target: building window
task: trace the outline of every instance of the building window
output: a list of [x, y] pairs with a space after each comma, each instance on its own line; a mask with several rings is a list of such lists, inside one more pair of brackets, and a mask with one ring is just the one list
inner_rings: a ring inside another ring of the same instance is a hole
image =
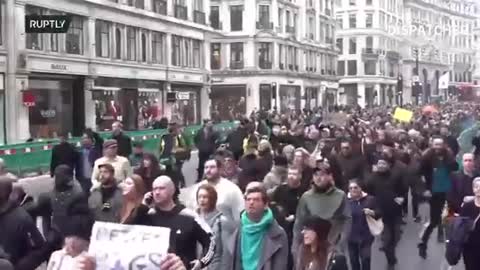
[[372, 5], [372, 0], [366, 0], [366, 5]]
[[366, 16], [366, 28], [372, 28], [373, 26], [373, 14], [371, 13], [367, 13]]
[[58, 52], [58, 34], [50, 34], [50, 51], [54, 52]]
[[173, 66], [179, 66], [181, 65], [180, 56], [180, 38], [181, 37], [172, 35], [172, 57], [171, 61]]
[[[38, 50], [42, 50], [43, 46], [42, 46], [43, 41], [42, 37], [43, 35], [39, 33], [26, 33], [26, 47], [27, 49]], [[25, 9], [26, 16], [27, 15], [40, 15], [44, 14], [44, 10], [40, 8], [32, 6], [27, 5]]]
[[136, 29], [132, 27], [127, 27], [127, 60], [134, 61], [136, 60]]
[[270, 24], [270, 6], [268, 5], [260, 5], [259, 8], [258, 20], [258, 24], [257, 29], [271, 29], [269, 28]]
[[84, 21], [82, 17], [78, 16], [72, 16], [72, 20], [70, 26], [66, 35], [66, 52], [70, 54], [83, 54], [83, 23]]
[[357, 61], [355, 60], [349, 60], [347, 61], [348, 69], [348, 75], [352, 76], [357, 75]]
[[213, 29], [221, 29], [220, 25], [219, 14], [219, 6], [211, 6], [210, 9], [210, 22]]
[[244, 44], [242, 43], [231, 43], [230, 46], [231, 61], [230, 66], [231, 69], [242, 69], [244, 66], [244, 59], [243, 50]]
[[152, 11], [156, 13], [166, 15], [167, 13], [167, 1], [165, 0], [152, 0]]
[[285, 49], [284, 45], [280, 44], [278, 45], [279, 51], [277, 52], [279, 52], [278, 56], [279, 62], [279, 67], [281, 70], [285, 69], [285, 58], [283, 57], [284, 53], [284, 47]]
[[374, 60], [366, 60], [364, 63], [364, 69], [365, 75], [376, 75], [376, 63], [378, 63]]
[[193, 67], [196, 68], [200, 68], [201, 64], [201, 58], [202, 54], [201, 47], [201, 41], [199, 40], [193, 40], [192, 49], [193, 47]]
[[337, 38], [336, 44], [337, 48], [340, 52], [340, 54], [343, 54], [343, 38]]
[[157, 32], [153, 32], [152, 35], [152, 59], [153, 63], [161, 64], [165, 64], [164, 57], [164, 39], [165, 37], [163, 33]]
[[259, 44], [258, 58], [259, 62], [259, 67], [262, 69], [271, 69], [272, 67], [272, 58], [271, 51], [272, 53], [271, 46], [272, 48], [272, 43], [263, 42]]
[[278, 11], [278, 28], [279, 32], [283, 32], [283, 24], [284, 26], [283, 17], [283, 9], [279, 8]]
[[373, 37], [371, 36], [367, 36], [366, 39], [366, 46], [367, 52], [372, 53], [373, 51]]
[[204, 9], [203, 4], [203, 0], [196, 0], [192, 1], [194, 2], [194, 10], [197, 11], [203, 11]]
[[349, 28], [356, 28], [356, 14], [354, 13], [350, 14], [349, 15]]
[[122, 38], [121, 29], [117, 27], [115, 30], [115, 58], [117, 59], [121, 59], [122, 57]]
[[135, 7], [140, 9], [144, 9], [145, 7], [144, 0], [135, 0]]
[[230, 9], [230, 25], [231, 31], [242, 31], [243, 27], [243, 5], [238, 5], [234, 6], [231, 6]]
[[147, 45], [147, 39], [145, 33], [142, 33], [141, 36], [141, 60], [142, 62], [146, 62], [147, 60], [147, 48], [146, 43]]
[[130, 6], [134, 6], [134, 0], [127, 0], [127, 5]]
[[211, 43], [211, 69], [213, 70], [217, 70], [221, 68], [221, 44], [219, 43]]
[[349, 0], [349, 5], [351, 6], [355, 6], [356, 4], [356, 0]]
[[109, 57], [109, 49], [110, 43], [109, 45], [110, 31], [110, 23], [104, 21], [98, 20], [97, 19], [95, 23], [96, 33], [96, 39], [95, 43], [96, 49], [96, 56], [99, 57]]
[[338, 76], [344, 76], [345, 74], [345, 61], [338, 61], [337, 68], [337, 72]]
[[349, 54], [356, 54], [357, 50], [357, 46], [355, 45], [357, 45], [356, 38], [355, 39], [354, 37], [349, 39]]

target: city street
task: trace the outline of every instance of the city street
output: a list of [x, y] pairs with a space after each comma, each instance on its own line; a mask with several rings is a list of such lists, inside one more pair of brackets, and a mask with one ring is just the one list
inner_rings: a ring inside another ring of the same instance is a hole
[[[436, 230], [432, 235], [428, 251], [429, 257], [425, 260], [421, 259], [418, 255], [417, 245], [418, 237], [422, 225], [414, 223], [409, 216], [408, 223], [404, 228], [404, 232], [398, 247], [397, 252], [399, 264], [396, 270], [447, 270], [448, 268], [444, 256], [444, 245], [438, 244], [436, 238]], [[36, 196], [42, 192], [46, 192], [52, 189], [53, 181], [49, 176], [40, 176], [42, 177], [29, 178], [20, 180], [20, 182], [30, 194]], [[192, 155], [191, 160], [184, 165], [184, 172], [188, 186], [194, 185], [196, 177], [196, 171], [198, 159], [196, 153]], [[376, 241], [372, 251], [372, 266], [371, 270], [382, 270], [386, 269], [386, 262], [384, 254], [379, 251], [379, 241]], [[428, 206], [422, 205], [421, 212], [425, 218], [428, 211]], [[191, 189], [187, 188], [182, 190], [180, 197], [182, 199], [185, 195], [189, 193]], [[460, 265], [452, 269], [463, 270], [463, 266]]]

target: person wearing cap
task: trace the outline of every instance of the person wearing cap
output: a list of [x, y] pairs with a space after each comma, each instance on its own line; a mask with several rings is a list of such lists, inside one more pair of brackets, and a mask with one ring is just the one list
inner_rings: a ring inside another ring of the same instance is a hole
[[313, 169], [313, 179], [311, 188], [302, 195], [298, 204], [295, 221], [293, 229], [292, 253], [295, 255], [301, 242], [301, 235], [302, 227], [306, 219], [313, 216], [322, 218], [329, 221], [333, 224], [333, 229], [330, 231], [329, 238], [330, 243], [337, 246], [340, 251], [345, 252], [347, 248], [347, 238], [349, 234], [351, 223], [351, 212], [348, 206], [347, 197], [344, 191], [335, 187], [332, 170], [326, 166], [321, 168], [317, 167]]
[[123, 131], [123, 127], [122, 123], [117, 121], [112, 124], [112, 135], [111, 139], [116, 140], [118, 144], [118, 155], [128, 158], [131, 155], [132, 151], [132, 147], [131, 138], [126, 135]]
[[327, 220], [317, 217], [310, 217], [304, 222], [302, 232], [302, 242], [298, 250], [298, 256], [295, 257], [296, 259], [294, 270], [326, 270], [330, 269], [341, 270], [348, 270], [348, 266], [344, 256], [334, 256], [332, 244], [328, 241], [328, 237], [332, 228], [332, 224]]
[[95, 161], [91, 179], [93, 187], [98, 186], [100, 173], [99, 168], [100, 165], [109, 164], [113, 166], [115, 175], [114, 176], [117, 182], [122, 182], [128, 177], [132, 174], [132, 168], [128, 159], [125, 157], [118, 155], [118, 145], [116, 140], [106, 140], [103, 145], [104, 157], [100, 158]]
[[121, 221], [121, 217], [124, 201], [122, 188], [118, 185], [118, 181], [115, 178], [115, 168], [110, 164], [106, 163], [104, 164], [100, 164], [98, 168], [99, 173], [98, 177], [99, 183], [93, 187], [88, 202], [89, 207], [93, 214], [96, 221], [119, 223]]

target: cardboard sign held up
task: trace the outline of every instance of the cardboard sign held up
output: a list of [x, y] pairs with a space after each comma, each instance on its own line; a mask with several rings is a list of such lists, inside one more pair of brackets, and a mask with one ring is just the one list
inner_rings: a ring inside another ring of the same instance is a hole
[[403, 122], [409, 122], [412, 120], [413, 116], [413, 112], [405, 109], [400, 108], [396, 108], [396, 109], [393, 116], [394, 119]]
[[333, 124], [337, 126], [342, 127], [346, 126], [348, 121], [348, 115], [344, 113], [340, 112], [338, 113], [330, 113], [325, 116], [325, 118], [324, 122], [327, 124]]
[[162, 227], [143, 226], [133, 225], [126, 225], [102, 222], [96, 222], [92, 230], [91, 243], [89, 249], [89, 254], [95, 254], [96, 260], [96, 270], [128, 269], [141, 270], [155, 270], [159, 269], [161, 261], [168, 251], [170, 235], [170, 229]]

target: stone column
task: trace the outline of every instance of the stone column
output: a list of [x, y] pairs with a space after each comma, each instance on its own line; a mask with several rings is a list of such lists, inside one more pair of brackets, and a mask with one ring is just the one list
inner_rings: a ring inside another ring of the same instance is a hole
[[95, 117], [96, 119], [95, 106], [95, 102], [92, 98], [92, 92], [91, 90], [94, 85], [94, 78], [92, 77], [89, 77], [85, 78], [84, 86], [85, 92], [84, 90], [85, 106], [85, 126], [93, 129], [96, 130], [96, 124]]
[[366, 97], [365, 84], [357, 84], [357, 91], [358, 99], [357, 97], [358, 103], [358, 105], [362, 107], [363, 109], [366, 105]]

